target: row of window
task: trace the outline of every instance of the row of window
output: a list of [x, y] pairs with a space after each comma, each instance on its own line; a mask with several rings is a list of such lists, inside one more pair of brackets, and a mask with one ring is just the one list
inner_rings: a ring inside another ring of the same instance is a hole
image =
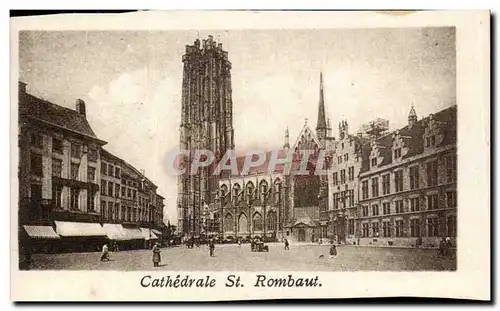
[[122, 186], [118, 183], [114, 183], [110, 181], [102, 180], [101, 181], [101, 194], [109, 196], [127, 198], [135, 200], [137, 196], [137, 190], [126, 187], [127, 186]]
[[[438, 185], [438, 165], [437, 161], [426, 162], [426, 182], [428, 187]], [[445, 158], [446, 164], [446, 182], [452, 182], [456, 180], [456, 156], [449, 156]], [[420, 180], [419, 165], [409, 167], [409, 189], [414, 190], [420, 188]], [[394, 177], [394, 186], [395, 192], [400, 192], [405, 191], [404, 182], [403, 170], [398, 170], [393, 173]], [[388, 173], [382, 176], [382, 195], [386, 195], [391, 193], [391, 173]], [[379, 190], [379, 177], [373, 177], [371, 180], [371, 197], [377, 197], [380, 195]], [[364, 200], [369, 198], [369, 180], [364, 180], [362, 183], [362, 199]]]
[[341, 155], [337, 157], [338, 161], [338, 164], [341, 164], [343, 161], [346, 162], [349, 160], [349, 154], [347, 153], [342, 156], [343, 155]]
[[[43, 135], [39, 133], [31, 133], [31, 145], [36, 148], [43, 149]], [[83, 154], [83, 145], [73, 142], [72, 141], [70, 153], [73, 158], [81, 158]], [[64, 150], [64, 145], [62, 139], [52, 138], [52, 152], [60, 154], [63, 154]], [[98, 150], [95, 148], [89, 148], [88, 153], [88, 160], [91, 161], [96, 162], [98, 157]]]
[[440, 236], [440, 227], [442, 232], [446, 230], [446, 235], [452, 237], [456, 236], [456, 215], [449, 215], [446, 219], [442, 218], [427, 218], [424, 226], [420, 219], [410, 219], [409, 224], [405, 224], [404, 220], [388, 221], [383, 221], [381, 227], [379, 222], [367, 223], [362, 223], [361, 231], [362, 237], [419, 237], [423, 236], [432, 237], [436, 237]]
[[[394, 201], [394, 211], [392, 210], [390, 202], [382, 202], [382, 215], [397, 214], [408, 212], [415, 212], [421, 210], [420, 201], [421, 203], [420, 197], [409, 198], [409, 205], [406, 211], [403, 200]], [[379, 204], [373, 204], [370, 206], [362, 206], [362, 216], [365, 217], [372, 216], [376, 216], [380, 215]], [[428, 195], [426, 200], [427, 204], [427, 210], [434, 210], [440, 208], [439, 203], [439, 197], [437, 193], [436, 194]], [[444, 208], [452, 208], [456, 207], [457, 202], [456, 195], [456, 191], [450, 191], [446, 193], [446, 199]]]
[[116, 167], [111, 164], [108, 164], [104, 162], [101, 162], [101, 172], [104, 176], [105, 175], [117, 178], [121, 178], [121, 171], [120, 167], [116, 166]]
[[335, 209], [351, 207], [354, 207], [355, 205], [354, 190], [347, 190], [339, 193], [334, 193], [333, 196], [333, 208]]
[[[86, 206], [81, 206], [79, 199], [80, 193], [83, 189], [75, 188], [71, 188], [70, 186], [69, 191], [70, 196], [69, 203], [69, 209], [74, 210], [79, 210], [89, 212], [95, 212], [96, 208], [95, 207], [95, 194], [91, 192], [87, 192], [87, 199]], [[52, 196], [53, 202], [56, 208], [62, 208], [62, 196], [63, 186], [54, 184], [52, 186]]]
[[140, 221], [149, 222], [153, 219], [155, 215], [154, 210], [150, 209], [139, 209], [128, 206], [123, 206], [119, 203], [112, 202], [108, 202], [103, 200], [101, 203], [101, 215], [103, 219], [114, 220], [118, 220], [130, 222], [135, 222]]
[[[354, 166], [352, 166], [348, 168], [348, 181], [353, 181], [355, 176], [354, 171]], [[340, 170], [340, 184], [342, 184], [346, 183], [346, 173], [345, 169], [341, 169], [343, 170]], [[333, 184], [335, 185], [339, 185], [338, 172], [334, 172], [333, 175]]]
[[[58, 159], [52, 159], [52, 176], [59, 177], [63, 177], [62, 174], [62, 160]], [[80, 167], [80, 164], [76, 163], [71, 163], [70, 170], [70, 178], [74, 180], [78, 180], [79, 171]], [[96, 168], [94, 167], [88, 166], [87, 169], [87, 182], [95, 182], [96, 180]]]

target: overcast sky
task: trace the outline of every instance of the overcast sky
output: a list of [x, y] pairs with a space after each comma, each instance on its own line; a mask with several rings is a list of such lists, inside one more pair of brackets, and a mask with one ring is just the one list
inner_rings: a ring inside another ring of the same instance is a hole
[[455, 104], [455, 32], [453, 28], [402, 29], [229, 31], [215, 31], [115, 32], [25, 32], [20, 34], [20, 80], [27, 83], [29, 92], [58, 104], [74, 108], [75, 98], [83, 98], [87, 104], [87, 116], [97, 136], [109, 143], [104, 147], [145, 172], [147, 176], [158, 185], [160, 194], [166, 197], [166, 216], [175, 223], [177, 179], [167, 175], [164, 162], [167, 153], [178, 146], [181, 97], [182, 58], [186, 44], [191, 44], [199, 36], [201, 40], [211, 34], [229, 53], [229, 58], [232, 63], [232, 78], [235, 142], [237, 150], [259, 149], [266, 150], [278, 148], [283, 144], [284, 130], [288, 125], [292, 144], [303, 125], [306, 117], [313, 130], [316, 124], [319, 89], [319, 74], [323, 72], [327, 116], [332, 119], [333, 132], [337, 137], [337, 124], [342, 119], [347, 119], [352, 134], [360, 125], [378, 117], [390, 120], [391, 130], [406, 125], [409, 106], [414, 105], [419, 118]]

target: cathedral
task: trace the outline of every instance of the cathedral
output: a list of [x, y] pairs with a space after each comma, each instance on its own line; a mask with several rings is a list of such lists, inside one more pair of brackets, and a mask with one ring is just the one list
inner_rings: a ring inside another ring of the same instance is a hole
[[[197, 39], [192, 46], [186, 46], [186, 52], [182, 59], [184, 66], [183, 71], [181, 120], [180, 129], [180, 149], [192, 152], [201, 149], [210, 150], [217, 154], [224, 154], [228, 150], [234, 150], [234, 133], [232, 123], [231, 77], [230, 73], [231, 67], [227, 52], [223, 50], [221, 43], [217, 44], [210, 35], [207, 40], [201, 42]], [[213, 174], [213, 167], [206, 167], [198, 170], [198, 174], [194, 175], [185, 174], [179, 177], [177, 201], [178, 213], [178, 228], [180, 232], [198, 235], [202, 233], [202, 219], [206, 205], [214, 200], [218, 185], [218, 177]], [[188, 173], [190, 170], [190, 161], [185, 161]]]
[[[272, 152], [277, 152], [280, 158], [284, 158], [291, 148], [294, 153], [292, 170], [298, 168], [302, 159], [300, 150], [313, 150], [313, 155], [307, 159], [307, 169], [313, 173], [316, 164], [315, 160], [322, 149], [326, 151], [328, 161], [336, 141], [331, 135], [331, 126], [326, 117], [322, 74], [320, 77], [318, 116], [315, 132], [306, 121], [294, 144], [290, 145], [288, 128], [285, 132], [283, 149], [270, 151], [265, 154], [266, 161], [258, 167], [253, 167], [247, 172], [242, 172], [245, 157], [237, 158], [238, 175], [223, 171], [214, 177], [212, 167], [201, 168], [196, 175], [181, 174], [178, 183], [178, 221], [179, 231], [186, 236], [211, 236], [227, 239], [246, 238], [258, 236], [270, 240], [279, 240], [286, 238], [293, 241], [310, 242], [327, 237], [327, 221], [321, 221], [320, 214], [328, 211], [328, 176], [287, 174], [282, 165], [271, 171], [267, 169]], [[183, 57], [184, 71], [182, 93], [182, 118], [180, 126], [180, 148], [184, 150], [209, 149], [218, 157], [235, 148], [232, 111], [230, 63], [227, 52], [209, 36], [201, 45], [197, 39], [192, 46], [186, 46], [186, 53]]]

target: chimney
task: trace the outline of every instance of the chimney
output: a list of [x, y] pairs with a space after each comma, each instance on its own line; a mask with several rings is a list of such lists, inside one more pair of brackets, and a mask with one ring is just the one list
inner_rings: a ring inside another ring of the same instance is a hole
[[81, 99], [77, 99], [76, 102], [76, 111], [84, 117], [86, 117], [86, 109], [85, 102]]

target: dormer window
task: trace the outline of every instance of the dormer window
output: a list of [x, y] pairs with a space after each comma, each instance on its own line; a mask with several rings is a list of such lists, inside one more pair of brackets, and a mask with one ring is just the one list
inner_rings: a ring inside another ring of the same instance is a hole
[[394, 158], [400, 158], [401, 156], [401, 148], [398, 148], [394, 150]]
[[371, 162], [371, 166], [374, 167], [378, 166], [377, 165], [377, 158], [372, 158]]
[[430, 147], [435, 145], [435, 135], [431, 135], [433, 136], [426, 137], [426, 147]]

